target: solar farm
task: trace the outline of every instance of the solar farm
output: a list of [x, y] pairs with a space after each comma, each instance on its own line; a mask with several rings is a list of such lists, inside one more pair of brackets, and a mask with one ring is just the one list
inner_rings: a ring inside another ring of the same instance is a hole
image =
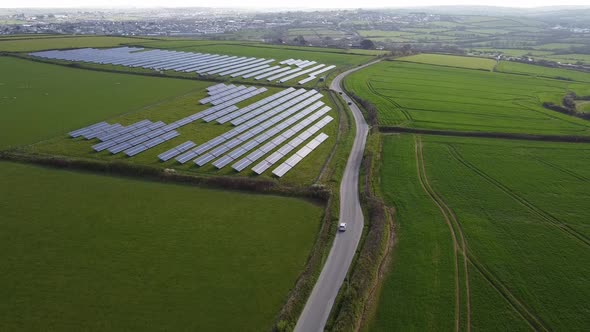
[[[1, 181], [20, 189], [0, 199], [8, 218], [1, 218], [4, 258], [12, 272], [0, 278], [5, 293], [0, 318], [1, 330], [34, 329], [42, 325], [61, 329], [91, 329], [116, 325], [145, 330], [156, 328], [259, 331], [270, 327], [307, 264], [326, 210], [324, 199], [312, 196], [311, 185], [317, 183], [336, 146], [339, 113], [323, 87], [309, 88], [308, 82], [337, 68], [328, 61], [308, 60], [299, 51], [290, 56], [247, 56], [121, 46], [113, 48], [80, 48], [64, 50], [27, 51], [13, 57], [1, 56], [0, 105], [5, 111], [0, 125], [10, 140], [2, 141], [2, 153], [27, 156], [28, 161], [0, 161]], [[56, 164], [40, 168], [40, 160], [51, 160], [73, 165], [66, 170]], [[143, 68], [132, 75], [111, 67]], [[104, 290], [111, 286], [116, 297], [105, 298]], [[172, 76], [168, 71], [181, 71], [192, 75]], [[42, 246], [28, 246], [41, 236]], [[102, 173], [98, 166], [120, 171]], [[161, 181], [152, 181], [152, 174], [162, 174]], [[282, 214], [289, 215], [277, 223], [272, 220]], [[59, 283], [67, 276], [67, 290]], [[43, 275], [43, 283], [37, 283], [36, 275]], [[81, 320], [73, 322], [70, 312]], [[249, 265], [247, 274], [240, 270]]]
[[335, 69], [336, 65], [329, 65], [318, 63], [314, 61], [290, 58], [279, 62], [274, 59], [187, 52], [131, 47], [117, 47], [119, 48], [101, 49], [88, 48], [69, 50], [55, 50], [29, 53], [30, 56], [49, 59], [112, 65], [134, 68], [142, 68], [157, 71], [171, 71], [196, 74], [200, 76], [213, 76], [261, 80], [272, 82], [284, 83], [298, 79], [298, 84], [304, 84], [315, 79], [320, 75]]
[[[287, 88], [240, 108], [235, 105], [268, 91], [264, 88], [228, 85], [221, 83], [207, 87], [207, 97], [200, 99], [198, 103], [209, 105], [207, 109], [187, 116], [168, 124], [160, 121], [141, 120], [126, 126], [116, 123], [101, 122], [70, 132], [69, 136], [73, 139], [93, 141], [92, 149], [96, 152], [108, 151], [112, 155], [121, 154], [132, 157], [145, 152], [163, 143], [174, 140], [180, 143], [156, 156], [162, 163], [173, 159], [177, 165], [191, 163], [196, 167], [202, 167], [211, 163], [217, 170], [229, 166], [238, 173], [250, 168], [258, 176], [270, 169], [275, 176], [282, 177], [330, 137], [321, 130], [335, 119], [328, 114], [332, 109], [321, 100], [323, 95], [315, 90]], [[213, 126], [229, 123], [228, 130], [204, 142], [182, 141], [182, 136], [176, 129], [186, 126], [196, 121]]]

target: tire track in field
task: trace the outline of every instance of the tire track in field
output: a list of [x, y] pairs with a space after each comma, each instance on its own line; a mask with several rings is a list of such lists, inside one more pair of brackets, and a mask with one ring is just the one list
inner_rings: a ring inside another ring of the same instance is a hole
[[[453, 244], [453, 251], [455, 270], [455, 331], [460, 331], [461, 313], [461, 293], [460, 278], [459, 259], [458, 255], [460, 247], [455, 230], [452, 224], [451, 218], [444, 206], [447, 206], [437, 198], [439, 197], [433, 190], [427, 178], [423, 155], [422, 141], [419, 137], [415, 137], [415, 154], [417, 166], [418, 179], [423, 190], [428, 194], [431, 199], [437, 206], [441, 212], [450, 231]], [[468, 330], [470, 330], [470, 297], [468, 294], [467, 299], [467, 304], [468, 308], [467, 312]], [[465, 286], [468, 287], [468, 280], [467, 270], [465, 270], [465, 274], [467, 282]], [[467, 257], [463, 256], [463, 261], [466, 268]], [[465, 256], [465, 249], [464, 245], [461, 252]], [[465, 290], [469, 294], [469, 288]]]
[[422, 166], [425, 180], [427, 185], [430, 189], [435, 198], [446, 211], [447, 215], [449, 216], [456, 231], [460, 238], [459, 247], [463, 256], [463, 264], [465, 280], [466, 304], [467, 330], [471, 332], [471, 295], [469, 279], [468, 260], [469, 262], [467, 251], [468, 249], [466, 240], [460, 223], [454, 211], [448, 206], [444, 200], [431, 186], [427, 176], [424, 160], [423, 151], [423, 145], [420, 139], [420, 153], [422, 161]]
[[548, 161], [536, 156], [532, 156], [532, 158], [545, 165], [561, 172], [569, 175], [576, 178], [577, 179], [586, 182], [590, 182], [590, 179], [584, 176], [573, 171]]
[[405, 116], [407, 121], [413, 121], [413, 119], [408, 111], [398, 103], [390, 97], [379, 92], [374, 88], [370, 81], [367, 81], [367, 88], [368, 86], [370, 92], [381, 97], [391, 104], [396, 108]]
[[[527, 306], [524, 302], [515, 296], [503, 282], [490, 271], [478, 259], [468, 247], [467, 252], [469, 261], [484, 278], [511, 306], [529, 325], [533, 330], [550, 331], [546, 326], [542, 319], [535, 314], [531, 308]], [[455, 146], [447, 145], [452, 157], [456, 158], [462, 156], [456, 151]]]
[[465, 166], [508, 195], [536, 215], [549, 224], [554, 226], [559, 230], [560, 230], [583, 243], [586, 246], [590, 247], [590, 239], [585, 235], [579, 232], [563, 222], [548, 212], [538, 207], [523, 197], [519, 195], [503, 184], [478, 168], [463, 158], [453, 145], [449, 145], [449, 150], [454, 158]]

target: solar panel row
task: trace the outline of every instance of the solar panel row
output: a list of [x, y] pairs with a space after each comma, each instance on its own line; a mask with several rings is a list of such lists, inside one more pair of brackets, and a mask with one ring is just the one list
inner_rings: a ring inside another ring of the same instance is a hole
[[206, 88], [206, 90], [210, 92], [213, 91], [226, 87], [227, 86], [223, 83], [219, 83], [219, 84], [214, 85]]
[[228, 89], [222, 90], [215, 93], [208, 97], [204, 98], [199, 101], [201, 104], [205, 104], [209, 102], [214, 100], [219, 99], [227, 95], [246, 89], [246, 87], [242, 85], [243, 86], [238, 86], [236, 87], [232, 85], [231, 85], [227, 87], [229, 88]]
[[327, 116], [319, 121], [311, 127], [299, 135], [294, 139], [283, 146], [252, 168], [253, 171], [259, 175], [263, 173], [269, 168], [280, 160], [293, 150], [299, 145], [333, 120], [332, 116]]
[[316, 92], [310, 91], [306, 92], [306, 89], [298, 89], [272, 102], [262, 106], [256, 109], [246, 113], [238, 117], [231, 121], [232, 124], [236, 126], [241, 124], [251, 119], [272, 109], [279, 106], [284, 103], [294, 102], [295, 103], [305, 98], [305, 97], [313, 95]]
[[[289, 127], [302, 118], [323, 105], [323, 102], [320, 101], [301, 111], [306, 106], [314, 101], [309, 99], [301, 103], [276, 116], [271, 120], [266, 121], [255, 127], [243, 133], [195, 160], [196, 165], [203, 166], [210, 158], [206, 156], [210, 154], [215, 157], [219, 157], [234, 147], [243, 144], [229, 154], [230, 158], [226, 157], [222, 160], [219, 160], [213, 165], [220, 169], [236, 158], [246, 153], [268, 139]], [[291, 129], [281, 135], [287, 135], [297, 133]], [[328, 108], [324, 113], [330, 110]]]
[[110, 125], [106, 122], [103, 121], [98, 123], [73, 131], [69, 133], [69, 136], [73, 138], [81, 136], [86, 133], [88, 132], [102, 127], [108, 126]]
[[329, 65], [331, 66], [325, 67], [317, 71], [310, 73], [308, 77], [299, 81], [298, 84], [304, 84], [314, 79], [316, 79], [316, 76], [320, 74], [335, 68], [335, 66], [333, 65]]
[[281, 177], [298, 164], [302, 160], [308, 155], [316, 148], [328, 138], [328, 135], [321, 133], [319, 135], [306, 145], [286, 160], [280, 165], [274, 169], [272, 173], [279, 177]]
[[[243, 57], [202, 53], [195, 53], [165, 50], [145, 50], [141, 48], [125, 47], [106, 49], [97, 49], [89, 48], [69, 50], [58, 50], [29, 53], [33, 56], [70, 61], [117, 65], [129, 67], [139, 67], [156, 70], [170, 70], [186, 72], [195, 72], [201, 75], [217, 75], [223, 76], [240, 73], [234, 77], [263, 70], [276, 60], [251, 57]], [[289, 66], [284, 69], [289, 70]]]
[[99, 152], [130, 140], [136, 137], [147, 134], [147, 133], [165, 126], [165, 122], [159, 121], [158, 122], [150, 124], [141, 128], [137, 128], [130, 132], [126, 133], [122, 135], [119, 135], [110, 139], [94, 145], [92, 147], [95, 151]]
[[217, 119], [217, 122], [221, 124], [225, 123], [240, 116], [245, 114], [261, 106], [269, 103], [291, 92], [296, 90], [293, 88], [289, 88], [282, 91], [265, 98], [259, 101], [249, 105], [245, 107], [234, 112], [232, 112]]
[[282, 83], [286, 82], [292, 79], [314, 71], [320, 68], [326, 66], [323, 64], [319, 64], [321, 65], [318, 65], [308, 69], [300, 71], [296, 73], [280, 79], [279, 82]]
[[228, 85], [224, 85], [224, 86], [211, 91], [208, 91], [208, 95], [210, 96], [214, 96], [221, 93], [226, 91], [229, 89], [235, 88], [236, 86], [232, 84]]
[[134, 156], [146, 150], [179, 136], [179, 132], [173, 130], [153, 138], [146, 141], [141, 144], [135, 146], [124, 151], [125, 154], [129, 157]]
[[167, 161], [175, 157], [193, 147], [197, 144], [192, 141], [186, 141], [178, 146], [171, 149], [165, 152], [159, 154], [158, 157], [162, 161]]
[[292, 69], [289, 67], [283, 67], [278, 69], [277, 69], [254, 77], [255, 80], [259, 80], [278, 73], [290, 70]]
[[[205, 152], [217, 146], [231, 138], [236, 136], [258, 125], [262, 125], [261, 121], [272, 121], [271, 117], [276, 116], [284, 112], [292, 111], [289, 107], [293, 109], [299, 109], [308, 105], [312, 102], [322, 97], [322, 95], [317, 93], [314, 89], [273, 109], [272, 110], [254, 118], [217, 137], [209, 141], [204, 143], [192, 150], [191, 150], [176, 158], [179, 163], [184, 163]], [[302, 104], [295, 105], [300, 102]], [[303, 99], [308, 98], [308, 101]]]
[[267, 78], [267, 81], [272, 81], [284, 76], [297, 72], [303, 70], [300, 68], [294, 68], [296, 69], [291, 69], [291, 70], [280, 73]]
[[265, 65], [261, 65], [246, 69], [243, 69], [243, 68], [239, 71], [235, 72], [230, 75], [232, 78], [248, 74], [249, 73], [258, 72], [260, 71], [269, 68], [273, 68], [268, 64], [263, 64]]
[[[235, 111], [239, 109], [237, 106], [233, 105], [220, 111], [214, 113], [203, 118], [204, 122], [209, 122], [219, 118]], [[267, 91], [267, 88], [261, 88], [238, 97], [226, 102], [226, 104], [233, 104], [250, 98]]]
[[[250, 78], [267, 72], [276, 70], [282, 68], [279, 66], [271, 66], [273, 67], [266, 68], [252, 72], [242, 76], [244, 78]], [[234, 77], [233, 74], [232, 77]]]
[[[321, 101], [304, 110], [271, 129], [263, 134], [253, 139], [260, 144], [287, 128], [290, 128], [274, 138], [269, 142], [264, 145], [233, 165], [232, 166], [237, 172], [241, 171], [272, 150], [288, 139], [292, 137], [316, 120], [330, 111], [330, 107], [326, 106], [315, 112], [314, 111], [323, 105]], [[310, 137], [312, 134], [306, 131], [301, 135], [309, 135], [307, 136], [297, 138], [303, 141]], [[311, 112], [314, 112], [312, 115], [308, 116]]]

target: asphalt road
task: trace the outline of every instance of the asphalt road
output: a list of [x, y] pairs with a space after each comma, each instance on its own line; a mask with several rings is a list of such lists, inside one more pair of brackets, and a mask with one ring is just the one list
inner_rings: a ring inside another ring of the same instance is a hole
[[[298, 321], [295, 328], [295, 332], [318, 332], [323, 331], [338, 292], [344, 281], [361, 237], [364, 225], [364, 220], [359, 199], [359, 173], [367, 136], [369, 128], [359, 108], [353, 103], [349, 107], [353, 114], [356, 127], [356, 134], [353, 146], [345, 169], [340, 188], [340, 222], [347, 222], [347, 230], [336, 234], [333, 244], [326, 262]], [[342, 97], [347, 103], [352, 101], [350, 97], [345, 94], [341, 86], [342, 79], [352, 72], [378, 62], [376, 61], [352, 69], [337, 76], [332, 82], [330, 88], [338, 93], [342, 92]]]

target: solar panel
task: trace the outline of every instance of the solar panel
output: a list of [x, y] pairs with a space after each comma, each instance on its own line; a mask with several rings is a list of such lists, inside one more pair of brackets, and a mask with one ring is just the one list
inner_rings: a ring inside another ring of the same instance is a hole
[[279, 177], [281, 177], [289, 171], [289, 170], [293, 167], [286, 164], [281, 164], [281, 165], [272, 171], [272, 173]]
[[314, 76], [310, 76], [306, 78], [299, 81], [298, 80], [298, 84], [301, 84], [302, 85], [315, 79], [317, 78]]
[[245, 75], [249, 73], [259, 72], [264, 69], [271, 68], [270, 65], [266, 64], [263, 65], [257, 66], [245, 69], [243, 68], [239, 71], [231, 73], [230, 77], [231, 76], [233, 78], [240, 76]]
[[330, 70], [336, 67], [337, 66], [331, 65], [315, 72], [310, 73], [309, 75], [312, 76], [316, 77], [318, 75], [322, 73]]
[[270, 67], [258, 70], [242, 75], [242, 77], [246, 79], [249, 78], [265, 73], [272, 71], [277, 70], [281, 68], [280, 66], [274, 66]]
[[176, 157], [176, 161], [182, 164], [183, 164], [189, 161], [190, 160], [194, 159], [197, 155], [198, 154], [193, 151], [188, 151]]
[[199, 166], [203, 166], [212, 160], [216, 158], [215, 157], [213, 154], [208, 153], [194, 160], [195, 164], [196, 164]]
[[254, 77], [255, 80], [259, 80], [275, 74], [283, 72], [292, 69], [289, 67], [284, 67], [282, 68], [281, 68], [268, 72], [265, 73]]
[[247, 167], [253, 162], [246, 158], [243, 159], [231, 166], [237, 171], [240, 172]]
[[259, 175], [261, 174], [273, 165], [271, 164], [265, 160], [264, 160], [258, 164], [254, 167], [253, 166], [252, 170]]
[[288, 71], [282, 72], [267, 78], [267, 81], [272, 81], [284, 76], [303, 70], [300, 68], [296, 68]]
[[231, 151], [228, 155], [235, 159], [239, 157], [247, 152], [246, 150], [240, 147], [235, 150]]
[[258, 67], [261, 65], [267, 64], [276, 61], [273, 59], [268, 60], [260, 59], [259, 59], [254, 61], [243, 63], [239, 65], [227, 67], [216, 71], [211, 72], [211, 74], [219, 74], [220, 76], [224, 76], [232, 74], [237, 72], [241, 72], [247, 69]]
[[320, 68], [325, 66], [323, 63], [312, 68], [300, 71], [286, 77], [281, 78], [278, 82], [282, 83], [286, 82], [292, 79], [306, 74], [314, 71]]
[[87, 131], [100, 128], [102, 127], [109, 126], [109, 124], [108, 123], [103, 121], [80, 129], [71, 132], [68, 134], [72, 137], [77, 137], [81, 135], [84, 131]]
[[228, 164], [234, 160], [235, 159], [231, 157], [227, 155], [226, 155], [214, 162], [213, 164], [216, 168], [220, 169], [224, 167]]

